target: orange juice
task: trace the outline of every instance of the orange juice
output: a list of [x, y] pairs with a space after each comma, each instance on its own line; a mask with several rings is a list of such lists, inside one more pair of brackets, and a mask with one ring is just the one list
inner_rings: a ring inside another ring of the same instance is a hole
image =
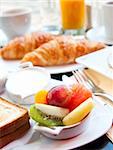
[[85, 0], [60, 0], [61, 11], [62, 21], [62, 25], [63, 29], [79, 29], [83, 28], [85, 19]]

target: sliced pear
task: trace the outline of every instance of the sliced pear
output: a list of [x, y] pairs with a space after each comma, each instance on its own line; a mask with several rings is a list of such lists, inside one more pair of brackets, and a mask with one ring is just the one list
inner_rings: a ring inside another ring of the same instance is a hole
[[64, 125], [71, 125], [79, 122], [92, 110], [94, 106], [94, 102], [93, 102], [92, 98], [90, 98], [88, 99], [82, 103], [71, 112], [66, 116], [64, 117], [63, 122]]
[[48, 115], [48, 116], [51, 115], [49, 116], [54, 116], [59, 118], [63, 118], [69, 113], [69, 109], [58, 107], [50, 105], [42, 104], [35, 104], [36, 108], [42, 112]]

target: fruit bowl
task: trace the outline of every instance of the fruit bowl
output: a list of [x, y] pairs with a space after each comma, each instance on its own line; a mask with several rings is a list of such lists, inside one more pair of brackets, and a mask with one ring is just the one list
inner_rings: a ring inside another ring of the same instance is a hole
[[60, 140], [72, 138], [78, 135], [79, 135], [85, 131], [88, 127], [88, 126], [90, 119], [91, 113], [89, 113], [83, 120], [75, 124], [67, 126], [63, 126], [55, 127], [51, 128], [42, 126], [35, 125], [34, 128], [36, 130], [40, 131], [41, 133], [41, 134], [45, 135], [45, 136], [50, 138], [52, 139], [56, 139]]
[[[92, 93], [82, 85], [79, 84], [68, 87], [64, 85], [57, 86], [53, 88], [46, 93], [46, 96], [40, 94], [36, 96], [38, 101], [33, 105], [30, 106], [30, 117], [39, 124], [34, 127], [34, 129], [39, 131], [44, 135], [50, 138], [55, 139], [66, 139], [74, 137], [80, 134], [86, 130], [84, 129], [88, 128], [88, 125], [89, 121], [91, 112], [94, 106], [94, 103], [92, 97]], [[42, 102], [42, 98], [44, 98], [43, 101], [45, 103], [39, 103]]]

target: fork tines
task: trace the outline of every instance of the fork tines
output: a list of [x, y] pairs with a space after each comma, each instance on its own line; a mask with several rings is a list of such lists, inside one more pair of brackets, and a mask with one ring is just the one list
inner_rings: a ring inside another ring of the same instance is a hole
[[84, 72], [80, 69], [76, 69], [78, 70], [73, 70], [72, 72], [75, 79], [78, 83], [82, 84], [88, 88], [89, 90], [91, 88], [91, 84]]

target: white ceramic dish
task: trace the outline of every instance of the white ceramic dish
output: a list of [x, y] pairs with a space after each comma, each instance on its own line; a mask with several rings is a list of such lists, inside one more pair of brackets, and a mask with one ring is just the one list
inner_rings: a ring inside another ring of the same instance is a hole
[[70, 64], [58, 66], [45, 67], [50, 73], [51, 74], [56, 74], [60, 73], [71, 72], [71, 71], [80, 67], [82, 67], [80, 65], [73, 63], [74, 64]]
[[[91, 118], [87, 129], [86, 130], [86, 131], [79, 135], [73, 138], [66, 140], [53, 140], [42, 135], [39, 135], [39, 132], [35, 133], [32, 138], [28, 144], [26, 144], [30, 137], [31, 137], [32, 131], [32, 130], [22, 138], [9, 144], [6, 148], [4, 146], [4, 150], [6, 150], [9, 148], [13, 150], [31, 150], [32, 148], [35, 150], [55, 150], [64, 150], [77, 148], [84, 145], [89, 143], [97, 139], [106, 133], [110, 128], [112, 124], [112, 118], [109, 114], [107, 105], [104, 105], [102, 102], [101, 104], [99, 99], [95, 100], [95, 107], [91, 114]], [[24, 143], [25, 145], [22, 144]]]
[[77, 61], [78, 63], [83, 65], [103, 75], [108, 78], [113, 80], [113, 69], [111, 69], [109, 65], [108, 60], [109, 55], [111, 55], [113, 61], [113, 47], [106, 47], [105, 49], [94, 52], [80, 57], [76, 59], [76, 63]]
[[43, 126], [41, 127], [37, 125], [36, 127], [35, 125], [35, 130], [38, 130], [39, 131], [44, 135], [52, 139], [56, 139], [60, 140], [67, 139], [74, 137], [81, 134], [82, 133], [88, 128], [88, 126], [90, 119], [90, 114], [86, 117], [80, 122], [73, 125], [60, 127], [52, 127], [54, 128], [43, 127]]
[[113, 45], [113, 40], [110, 40], [106, 38], [105, 34], [104, 27], [99, 27], [97, 28], [93, 28], [87, 31], [86, 36], [89, 40], [95, 41], [99, 42], [99, 41], [109, 45]]
[[50, 79], [50, 75], [46, 69], [39, 67], [33, 67], [31, 63], [23, 63], [20, 68], [16, 71], [11, 73], [8, 75], [6, 85], [5, 85], [7, 93], [10, 98], [11, 99], [20, 104], [30, 104], [34, 103], [34, 94], [40, 90], [46, 88], [48, 86]]
[[[74, 64], [63, 65], [59, 66], [44, 67], [43, 68], [47, 69], [47, 71], [51, 74], [55, 74], [60, 73], [69, 72], [75, 69], [76, 68], [81, 67], [79, 65], [74, 63]], [[1, 57], [0, 60], [0, 69], [2, 70], [9, 71], [9, 72], [14, 70], [18, 68], [20, 61], [9, 61], [3, 60]]]

